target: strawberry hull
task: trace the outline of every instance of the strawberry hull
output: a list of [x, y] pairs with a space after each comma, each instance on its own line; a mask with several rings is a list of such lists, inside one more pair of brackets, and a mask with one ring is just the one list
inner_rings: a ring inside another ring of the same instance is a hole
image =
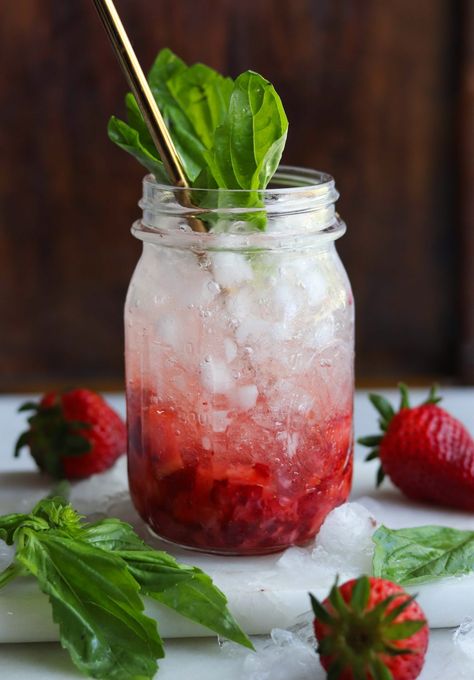
[[202, 445], [203, 438], [198, 423], [194, 428], [183, 429], [179, 414], [162, 404], [153, 403], [139, 411], [129, 407], [129, 477], [132, 499], [140, 515], [160, 537], [186, 547], [229, 554], [259, 554], [278, 551], [294, 544], [302, 544], [314, 537], [328, 513], [348, 498], [352, 474], [352, 413], [340, 414], [322, 425], [308, 418], [298, 433], [298, 446], [291, 457], [282, 455], [283, 447], [278, 432], [260, 428], [244, 414], [240, 414], [240, 438], [221, 436], [214, 448]]

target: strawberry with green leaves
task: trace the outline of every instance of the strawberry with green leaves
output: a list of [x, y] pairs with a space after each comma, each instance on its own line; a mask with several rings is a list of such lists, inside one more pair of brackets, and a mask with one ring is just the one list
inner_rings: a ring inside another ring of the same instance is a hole
[[372, 394], [368, 397], [380, 415], [381, 434], [359, 438], [358, 442], [372, 449], [365, 460], [380, 459], [380, 466], [377, 478], [378, 486], [387, 474], [393, 483], [410, 498], [474, 511], [474, 440], [462, 423], [437, 405], [440, 400], [433, 386], [425, 403], [411, 408], [407, 387], [400, 383], [401, 401], [398, 413], [383, 396]]
[[20, 435], [15, 448], [15, 456], [19, 455], [20, 451], [24, 446], [28, 446], [31, 454], [40, 469], [53, 477], [70, 479], [85, 478], [108, 469], [126, 449], [126, 426], [122, 419], [99, 394], [86, 389], [76, 389], [62, 393], [51, 392], [44, 395], [39, 403], [27, 402], [20, 407], [19, 411], [31, 411], [32, 415], [28, 419], [29, 429]]
[[429, 631], [422, 609], [401, 587], [385, 579], [363, 576], [358, 579], [351, 580], [340, 586], [336, 582], [329, 595], [322, 603], [310, 594], [315, 619], [314, 624], [321, 664], [328, 671], [327, 680], [415, 680], [421, 672], [428, 644]]

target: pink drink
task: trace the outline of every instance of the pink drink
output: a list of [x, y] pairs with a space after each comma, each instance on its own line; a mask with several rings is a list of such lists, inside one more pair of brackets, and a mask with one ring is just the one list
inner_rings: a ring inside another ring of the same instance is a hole
[[[135, 234], [144, 240], [144, 252], [132, 280], [126, 306], [127, 395], [129, 436], [129, 476], [132, 498], [140, 514], [159, 536], [182, 545], [222, 553], [253, 554], [269, 552], [307, 541], [316, 534], [327, 513], [349, 496], [352, 470], [353, 326], [353, 302], [347, 278], [334, 247], [334, 239], [344, 231], [344, 225], [334, 215], [333, 202], [336, 195], [331, 179], [314, 174], [310, 177], [315, 186], [306, 189], [307, 210], [288, 215], [286, 193], [276, 198], [287, 209], [268, 213], [267, 232], [255, 234], [225, 233], [198, 235], [184, 228], [183, 220], [163, 218], [164, 194], [151, 179], [145, 182], [144, 221], [135, 225]], [[304, 189], [293, 189], [292, 202]]]

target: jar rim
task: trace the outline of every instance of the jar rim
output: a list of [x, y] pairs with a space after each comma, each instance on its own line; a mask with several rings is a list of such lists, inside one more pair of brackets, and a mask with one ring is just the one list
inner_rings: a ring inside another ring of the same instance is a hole
[[[283, 165], [278, 168], [268, 188], [263, 190], [225, 189], [199, 189], [178, 187], [159, 183], [152, 174], [143, 179], [143, 195], [138, 205], [143, 209], [142, 218], [133, 224], [132, 233], [142, 241], [154, 241], [170, 247], [195, 247], [208, 249], [223, 248], [223, 238], [229, 249], [294, 247], [298, 244], [309, 244], [317, 236], [320, 244], [337, 239], [344, 233], [346, 227], [335, 211], [335, 203], [339, 196], [333, 177], [324, 172], [292, 166]], [[202, 220], [213, 225], [208, 231], [194, 231], [189, 224], [190, 219]], [[202, 192], [203, 201], [195, 197], [195, 192]], [[293, 222], [288, 230], [288, 220]], [[265, 229], [260, 227], [264, 219]], [[218, 207], [204, 207], [211, 204]], [[250, 193], [252, 200], [247, 201]]]
[[[295, 195], [299, 194], [307, 195], [309, 190], [321, 194], [325, 191], [329, 194], [327, 198], [334, 202], [340, 197], [335, 187], [334, 177], [325, 172], [299, 166], [285, 165], [280, 165], [273, 177], [268, 187], [264, 189], [252, 190], [241, 188], [192, 188], [192, 192], [198, 195], [226, 193], [233, 194], [248, 194], [250, 190], [262, 197], [266, 196], [288, 194]], [[150, 187], [156, 190], [178, 192], [177, 195], [187, 192], [190, 188], [161, 183], [150, 173], [145, 176], [143, 180], [144, 188]]]

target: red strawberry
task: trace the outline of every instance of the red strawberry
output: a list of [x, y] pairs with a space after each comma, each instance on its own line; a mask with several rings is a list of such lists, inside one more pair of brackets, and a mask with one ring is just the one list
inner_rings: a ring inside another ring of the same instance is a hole
[[84, 478], [109, 468], [126, 449], [126, 428], [122, 419], [107, 403], [100, 395], [85, 389], [77, 389], [61, 394], [54, 392], [45, 394], [39, 403], [27, 402], [20, 407], [19, 411], [34, 411], [28, 419], [29, 429], [20, 436], [15, 447], [15, 457], [19, 454], [22, 447], [28, 446], [33, 457], [39, 468], [57, 478]]
[[310, 595], [315, 616], [314, 626], [321, 663], [328, 672], [328, 680], [414, 680], [421, 672], [428, 643], [429, 631], [423, 612], [417, 603], [399, 586], [385, 579], [363, 577], [351, 580], [339, 587], [336, 581], [327, 599], [322, 603]]
[[461, 422], [436, 404], [441, 400], [436, 395], [436, 389], [432, 388], [427, 400], [418, 407], [410, 407], [406, 385], [400, 384], [401, 398], [400, 410], [396, 413], [385, 398], [372, 394], [369, 398], [381, 416], [379, 423], [384, 434], [360, 438], [358, 442], [364, 446], [374, 447], [365, 460], [379, 457], [381, 464], [377, 478], [377, 484], [381, 483], [385, 474], [408, 496], [417, 500], [429, 501], [474, 512], [474, 440]]

